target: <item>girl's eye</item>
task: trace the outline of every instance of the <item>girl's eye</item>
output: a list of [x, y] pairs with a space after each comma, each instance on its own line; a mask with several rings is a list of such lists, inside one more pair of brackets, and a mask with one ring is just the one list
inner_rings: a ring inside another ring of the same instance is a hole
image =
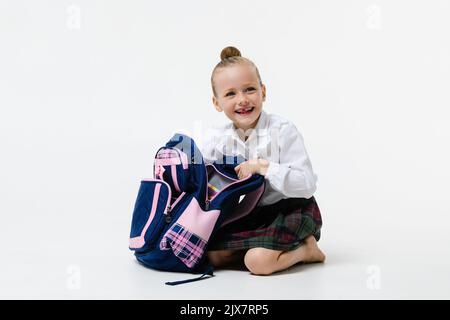
[[[245, 90], [247, 91], [252, 91], [257, 90], [253, 87], [250, 87]], [[227, 97], [228, 96], [233, 95], [236, 93], [232, 92], [228, 92], [225, 96]]]

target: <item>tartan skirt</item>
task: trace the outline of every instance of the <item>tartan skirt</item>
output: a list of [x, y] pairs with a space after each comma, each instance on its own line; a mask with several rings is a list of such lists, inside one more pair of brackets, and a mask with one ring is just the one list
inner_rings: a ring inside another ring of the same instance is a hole
[[314, 196], [308, 199], [302, 198], [293, 198], [283, 199], [271, 205], [255, 207], [248, 215], [219, 229], [216, 234], [210, 241], [208, 245], [208, 251], [221, 250], [237, 250], [248, 249], [256, 247], [261, 247], [274, 250], [285, 251], [293, 250], [302, 244], [304, 239], [312, 234], [318, 242], [320, 238], [320, 232], [322, 224], [322, 220], [320, 210]]

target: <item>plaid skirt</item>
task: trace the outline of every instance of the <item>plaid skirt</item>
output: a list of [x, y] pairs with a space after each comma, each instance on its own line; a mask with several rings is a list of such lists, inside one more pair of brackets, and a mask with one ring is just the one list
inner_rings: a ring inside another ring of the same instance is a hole
[[304, 239], [312, 234], [318, 242], [320, 238], [320, 232], [322, 224], [321, 214], [315, 198], [312, 197], [308, 199], [302, 198], [293, 198], [283, 199], [278, 202], [271, 205], [257, 207], [246, 216], [219, 229], [216, 234], [210, 241], [208, 245], [208, 251], [221, 250], [235, 250], [248, 249], [256, 247], [261, 247], [274, 250], [287, 251], [292, 250], [301, 245]]

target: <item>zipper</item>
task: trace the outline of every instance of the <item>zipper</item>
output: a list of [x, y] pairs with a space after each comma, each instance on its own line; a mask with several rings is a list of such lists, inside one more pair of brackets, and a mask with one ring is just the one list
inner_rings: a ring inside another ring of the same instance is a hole
[[166, 206], [164, 210], [165, 219], [166, 223], [170, 223], [172, 221], [171, 212], [172, 210], [184, 196], [186, 192], [181, 193], [178, 197], [173, 204], [170, 204], [170, 199], [172, 199], [172, 194], [171, 189], [168, 183], [162, 180], [156, 179], [144, 179], [146, 180], [141, 180], [143, 181], [156, 182], [165, 184], [167, 186], [169, 194], [168, 200]]
[[214, 164], [207, 164], [208, 166], [212, 166], [215, 170], [218, 173], [224, 177], [234, 181], [238, 181], [240, 179], [235, 179], [230, 177], [226, 175], [216, 168]]
[[170, 214], [172, 210], [184, 196], [186, 193], [187, 192], [182, 192], [174, 202], [167, 207], [167, 214], [165, 219], [166, 223], [170, 223], [172, 220], [172, 218]]
[[166, 215], [165, 219], [166, 223], [170, 224], [169, 223], [173, 220], [172, 219], [170, 215], [171, 210], [172, 208], [170, 204], [169, 204], [166, 211], [163, 213]]

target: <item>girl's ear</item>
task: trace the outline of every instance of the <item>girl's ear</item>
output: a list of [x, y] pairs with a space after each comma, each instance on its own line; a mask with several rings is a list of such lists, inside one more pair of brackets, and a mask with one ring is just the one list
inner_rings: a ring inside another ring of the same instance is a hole
[[266, 88], [264, 84], [263, 83], [261, 87], [262, 91], [262, 96], [264, 102], [266, 98]]
[[215, 109], [219, 112], [222, 112], [223, 110], [220, 106], [218, 102], [218, 101], [214, 95], [212, 98]]

